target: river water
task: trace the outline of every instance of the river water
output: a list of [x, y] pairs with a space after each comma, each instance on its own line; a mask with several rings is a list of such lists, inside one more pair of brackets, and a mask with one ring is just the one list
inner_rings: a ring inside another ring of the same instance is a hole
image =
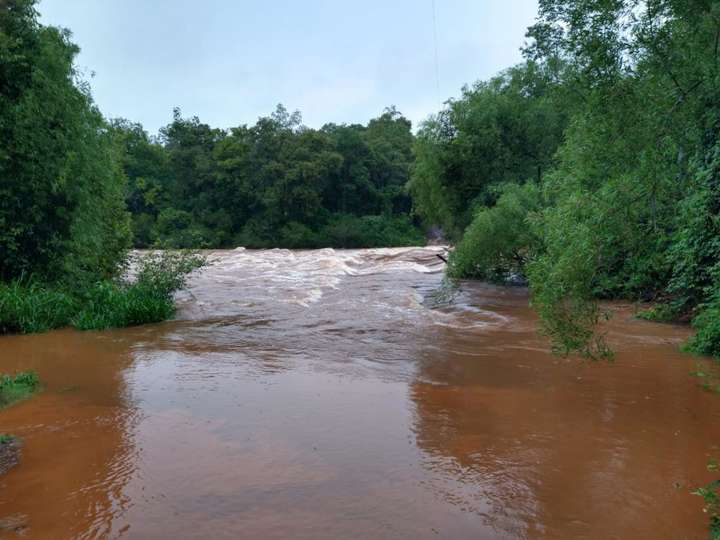
[[677, 352], [687, 329], [635, 320], [630, 306], [615, 305], [608, 337], [618, 353], [613, 364], [554, 358], [538, 333], [525, 290], [465, 282], [454, 294], [442, 286], [441, 247], [410, 249], [212, 252], [214, 264], [192, 280], [191, 289], [180, 296], [177, 321], [109, 332], [59, 331], [41, 335], [0, 337], [0, 370], [36, 369], [46, 387], [37, 397], [0, 412], [0, 432], [13, 432], [25, 440], [22, 464], [0, 478], [0, 538], [45, 539], [203, 539], [562, 538], [703, 539], [707, 535], [701, 500], [689, 491], [712, 479], [704, 466], [710, 457], [720, 455], [720, 397], [702, 389], [690, 372], [706, 362]]

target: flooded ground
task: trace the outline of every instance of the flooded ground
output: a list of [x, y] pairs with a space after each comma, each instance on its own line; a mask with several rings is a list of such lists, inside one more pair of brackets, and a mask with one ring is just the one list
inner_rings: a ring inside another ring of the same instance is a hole
[[711, 479], [704, 465], [720, 452], [720, 397], [702, 390], [690, 373], [700, 360], [677, 352], [687, 329], [634, 320], [630, 307], [617, 306], [609, 338], [618, 352], [615, 363], [591, 364], [553, 357], [535, 331], [536, 317], [528, 307], [526, 290], [465, 283], [449, 306], [437, 292], [442, 280], [441, 248], [346, 251], [215, 251], [216, 263], [193, 281], [192, 289], [181, 297], [178, 321], [103, 333], [63, 331], [39, 335], [0, 338], [0, 371], [36, 369], [46, 387], [40, 395], [0, 413], [0, 432], [12, 432], [24, 438], [23, 462], [0, 479], [0, 539], [205, 539], [559, 538], [704, 539], [707, 535], [701, 500], [688, 492]]

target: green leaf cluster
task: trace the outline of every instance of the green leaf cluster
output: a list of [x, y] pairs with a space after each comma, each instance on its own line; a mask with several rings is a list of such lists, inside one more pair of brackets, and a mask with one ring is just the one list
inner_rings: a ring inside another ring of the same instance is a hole
[[303, 126], [299, 112], [290, 113], [280, 104], [272, 115], [260, 118], [253, 126], [244, 125], [228, 130], [213, 129], [196, 118], [183, 118], [179, 109], [175, 110], [173, 122], [162, 129], [160, 139], [151, 138], [139, 125], [120, 120], [113, 123], [116, 136], [125, 146], [124, 170], [128, 180], [127, 204], [132, 214], [135, 245], [139, 247], [164, 246], [179, 248], [234, 247], [282, 247], [293, 248], [401, 245], [423, 241], [416, 226], [408, 235], [411, 201], [406, 189], [412, 158], [411, 123], [392, 107], [366, 125], [326, 125], [317, 130]]
[[105, 122], [93, 103], [87, 87], [72, 64], [79, 49], [70, 41], [70, 32], [38, 24], [33, 0], [9, 0], [0, 7], [0, 146], [0, 279], [8, 280], [31, 274], [50, 280], [63, 279], [70, 282], [112, 276], [116, 274], [130, 239], [129, 220], [124, 203], [123, 173], [119, 166], [118, 149]]
[[[599, 303], [602, 299], [625, 298], [659, 303], [653, 314], [692, 322], [698, 332], [688, 345], [689, 350], [720, 357], [720, 37], [720, 4], [707, 0], [615, 0], [608, 2], [581, 0], [540, 0], [538, 21], [528, 29], [526, 63], [467, 90], [423, 126], [415, 146], [416, 160], [410, 185], [417, 211], [430, 223], [441, 224], [460, 238], [449, 269], [454, 276], [493, 279], [517, 272], [526, 275], [544, 332], [551, 337], [557, 352], [577, 352], [593, 358], [611, 355], [598, 329], [605, 317]], [[518, 187], [532, 184], [524, 198], [518, 198]]]
[[0, 375], [0, 408], [6, 407], [10, 405], [26, 398], [39, 389], [40, 384], [39, 379], [36, 373], [32, 371], [20, 372], [13, 376], [5, 374]]

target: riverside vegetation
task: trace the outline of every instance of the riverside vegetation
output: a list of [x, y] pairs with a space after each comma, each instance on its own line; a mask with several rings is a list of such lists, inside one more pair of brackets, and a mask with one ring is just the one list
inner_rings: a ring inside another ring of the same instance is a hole
[[[73, 62], [78, 51], [68, 31], [38, 24], [34, 0], [11, 0], [0, 10], [0, 128], [3, 144], [0, 148], [0, 328], [6, 332], [31, 332], [71, 324], [85, 329], [152, 321], [172, 311], [160, 305], [201, 261], [195, 256], [151, 257], [134, 284], [123, 280], [129, 247], [353, 247], [420, 243], [422, 237], [412, 215], [443, 228], [457, 245], [449, 264], [450, 276], [499, 280], [513, 274], [527, 277], [543, 326], [560, 352], [597, 357], [610, 353], [594, 327], [604, 317], [597, 301], [613, 297], [657, 302], [646, 318], [692, 321], [697, 330], [687, 350], [710, 355], [720, 355], [720, 142], [719, 65], [720, 7], [713, 1], [675, 0], [592, 2], [581, 0], [542, 0], [537, 23], [529, 28], [525, 62], [488, 81], [475, 84], [422, 124], [415, 138], [408, 120], [392, 107], [364, 126], [328, 124], [317, 130], [302, 126], [300, 115], [282, 107], [253, 125], [221, 130], [176, 113], [156, 139], [135, 123], [103, 119]], [[138, 301], [156, 287], [155, 306], [140, 314]], [[100, 313], [99, 304], [123, 304], [116, 314]]]
[[525, 62], [486, 82], [469, 87], [421, 127], [416, 143], [416, 160], [410, 185], [417, 212], [429, 221], [441, 223], [458, 244], [450, 259], [449, 272], [453, 277], [501, 280], [512, 274], [527, 276], [536, 310], [557, 351], [598, 358], [612, 355], [597, 328], [605, 317], [598, 300], [619, 298], [656, 303], [644, 318], [671, 321], [692, 321], [697, 333], [686, 345], [688, 351], [720, 357], [720, 20], [720, 3], [700, 0], [622, 0], [607, 2], [576, 0], [540, 0], [538, 21], [528, 29]]
[[[537, 22], [528, 29], [525, 61], [490, 80], [467, 88], [421, 127], [415, 146], [416, 160], [410, 186], [417, 212], [431, 222], [442, 224], [456, 244], [447, 268], [452, 277], [504, 281], [517, 274], [528, 279], [533, 304], [556, 353], [576, 353], [595, 359], [613, 356], [602, 334], [602, 322], [607, 316], [599, 301], [619, 298], [656, 304], [640, 316], [655, 321], [690, 321], [697, 333], [684, 345], [687, 352], [720, 357], [720, 3], [712, 0], [619, 0], [608, 2], [580, 0], [540, 0]], [[720, 486], [716, 481], [695, 492], [704, 498], [711, 523], [711, 538], [720, 538], [719, 504]]]
[[39, 386], [39, 380], [36, 373], [31, 371], [19, 373], [13, 376], [7, 375], [0, 375], [0, 408], [4, 408], [28, 397], [38, 390]]
[[[129, 266], [130, 247], [188, 249], [237, 246], [302, 248], [410, 245], [423, 241], [421, 226], [439, 225], [456, 245], [447, 267], [451, 277], [504, 281], [510, 276], [526, 277], [542, 327], [559, 353], [606, 359], [612, 355], [599, 329], [606, 315], [599, 301], [620, 298], [654, 303], [656, 307], [641, 316], [654, 320], [691, 322], [697, 332], [685, 346], [689, 352], [720, 357], [720, 4], [714, 0], [540, 0], [537, 22], [528, 29], [523, 62], [486, 81], [470, 86], [412, 133], [410, 122], [392, 106], [364, 125], [328, 124], [317, 130], [303, 126], [301, 116], [280, 107], [254, 124], [219, 130], [174, 110], [172, 121], [156, 138], [131, 121], [103, 118], [73, 61], [78, 52], [69, 31], [39, 24], [34, 0], [5, 0], [0, 9], [0, 333], [37, 332], [70, 325], [83, 330], [159, 322], [173, 315], [173, 294], [204, 258], [192, 253], [151, 254]], [[717, 538], [717, 482], [698, 492], [706, 501]], [[3, 378], [2, 385], [18, 385], [16, 379]]]
[[[15, 376], [5, 375], [0, 375], [0, 409], [4, 408], [29, 397], [37, 391], [40, 387], [39, 379], [35, 372], [29, 371], [16, 374]], [[21, 445], [21, 441], [16, 437], [10, 434], [0, 433], [0, 475], [4, 474], [8, 470], [18, 463]]]
[[176, 109], [172, 123], [161, 130], [159, 138], [150, 137], [139, 125], [123, 120], [106, 120], [94, 105], [90, 90], [73, 63], [78, 50], [69, 31], [39, 24], [34, 0], [9, 0], [0, 7], [0, 193], [0, 333], [37, 332], [70, 325], [80, 329], [97, 329], [155, 322], [173, 315], [172, 292], [185, 285], [185, 275], [205, 263], [198, 254], [168, 253], [139, 259], [135, 280], [124, 279], [130, 246], [186, 249], [243, 245], [250, 247], [359, 247], [420, 244], [424, 238], [410, 216], [411, 201], [407, 192], [413, 141], [410, 122], [392, 107], [365, 126], [328, 124], [318, 131], [302, 126], [300, 113], [289, 113], [283, 106], [254, 125], [224, 130], [211, 128], [196, 118], [184, 119]]

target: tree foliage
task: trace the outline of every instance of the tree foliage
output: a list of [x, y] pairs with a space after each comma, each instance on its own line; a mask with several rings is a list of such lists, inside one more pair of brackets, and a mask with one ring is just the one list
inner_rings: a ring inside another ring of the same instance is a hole
[[449, 100], [444, 110], [424, 123], [419, 131], [415, 148], [415, 160], [410, 186], [416, 211], [428, 222], [442, 226], [451, 237], [458, 237], [470, 222], [476, 209], [494, 204], [497, 198], [497, 186], [508, 183], [523, 183], [530, 180], [537, 181], [552, 164], [553, 156], [561, 141], [571, 104], [557, 84], [558, 66], [543, 67], [532, 61], [510, 69], [493, 79], [464, 88], [459, 99]]
[[[547, 251], [529, 272], [544, 325], [562, 342], [564, 332], [554, 326], [559, 316], [579, 319], [588, 336], [569, 348], [594, 352], [585, 345], [597, 337], [591, 330], [596, 317], [581, 321], [598, 297], [662, 298], [677, 304], [678, 312], [694, 314], [713, 294], [718, 256], [713, 228], [718, 209], [712, 202], [718, 172], [713, 160], [718, 130], [718, 37], [720, 30], [720, 6], [713, 2], [650, 1], [644, 2], [628, 0], [611, 2], [541, 1], [540, 22], [528, 32], [536, 41], [529, 51], [538, 62], [560, 55], [572, 68], [572, 78], [565, 82], [586, 97], [583, 109], [574, 119], [559, 153], [559, 165], [546, 179], [546, 189], [553, 204], [545, 210], [539, 224], [545, 232]], [[547, 276], [555, 277], [552, 294], [547, 294]]]
[[159, 140], [153, 140], [138, 126], [125, 121], [116, 121], [113, 126], [126, 146], [124, 169], [129, 181], [128, 206], [133, 215], [135, 244], [140, 247], [157, 244], [175, 247], [220, 247], [227, 246], [307, 248], [321, 246], [365, 246], [417, 243], [423, 239], [409, 221], [410, 199], [405, 187], [409, 178], [413, 139], [410, 122], [392, 107], [364, 126], [327, 124], [320, 131], [304, 127], [299, 112], [290, 113], [280, 104], [271, 115], [259, 119], [255, 125], [219, 130], [202, 123], [195, 117], [187, 119], [176, 109], [172, 123], [162, 129]]
[[541, 207], [541, 196], [536, 183], [530, 182], [522, 185], [512, 183], [502, 186], [497, 203], [493, 206], [480, 208], [450, 257], [449, 272], [452, 277], [481, 279], [503, 282], [513, 276], [524, 275], [526, 266], [539, 248], [539, 239], [527, 223], [528, 218]]
[[[426, 218], [450, 228], [465, 229], [473, 208], [481, 204], [455, 253], [453, 271], [461, 277], [489, 277], [495, 270], [516, 271], [494, 238], [504, 236], [508, 245], [531, 255], [522, 268], [530, 282], [533, 303], [559, 352], [578, 352], [591, 357], [607, 356], [609, 350], [596, 330], [604, 315], [597, 301], [606, 298], [628, 298], [663, 302], [662, 313], [693, 320], [698, 332], [689, 347], [699, 353], [720, 355], [720, 260], [718, 135], [720, 131], [720, 3], [708, 0], [541, 0], [538, 20], [528, 31], [525, 67], [474, 87], [424, 126], [416, 145], [416, 162], [411, 184], [417, 210]], [[523, 210], [508, 212], [509, 201], [493, 198], [492, 182], [499, 180], [521, 184], [529, 181], [531, 166], [541, 162], [536, 201]], [[542, 81], [542, 92], [507, 93], [518, 73], [527, 73], [520, 81]], [[521, 160], [523, 145], [544, 160]], [[510, 96], [515, 109], [497, 108]]]
[[117, 157], [118, 149], [105, 122], [93, 103], [87, 87], [73, 67], [73, 60], [79, 49], [70, 42], [70, 32], [39, 25], [32, 0], [9, 0], [0, 7], [0, 171], [0, 279], [10, 279], [26, 274], [37, 274], [49, 279], [65, 278], [74, 281], [113, 275], [117, 272], [130, 238], [124, 202], [123, 176]]

